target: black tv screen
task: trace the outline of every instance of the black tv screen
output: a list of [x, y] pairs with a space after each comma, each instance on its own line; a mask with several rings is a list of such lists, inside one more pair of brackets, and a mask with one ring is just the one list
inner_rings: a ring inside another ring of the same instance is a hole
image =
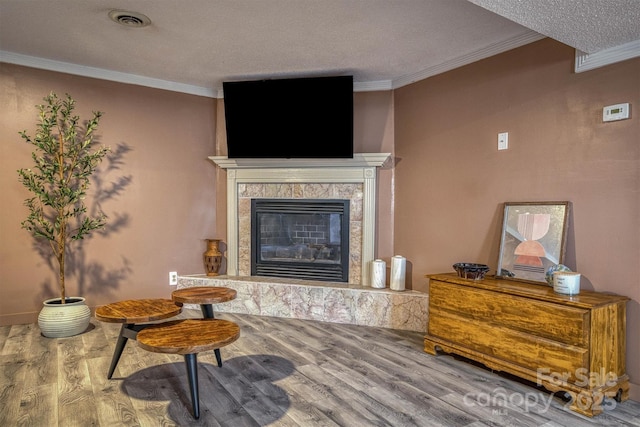
[[353, 158], [353, 76], [339, 76], [223, 82], [224, 99], [228, 154], [229, 158]]

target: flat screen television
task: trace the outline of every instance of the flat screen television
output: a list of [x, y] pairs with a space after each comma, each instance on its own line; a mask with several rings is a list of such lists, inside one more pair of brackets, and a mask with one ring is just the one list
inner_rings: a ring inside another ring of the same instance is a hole
[[228, 158], [353, 158], [353, 76], [336, 76], [223, 82], [224, 99], [228, 154]]

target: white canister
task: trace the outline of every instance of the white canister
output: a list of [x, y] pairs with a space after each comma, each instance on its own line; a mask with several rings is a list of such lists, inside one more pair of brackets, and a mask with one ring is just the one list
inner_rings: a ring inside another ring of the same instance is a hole
[[406, 258], [400, 255], [392, 256], [391, 264], [390, 281], [390, 289], [397, 291], [405, 291], [406, 265]]
[[384, 260], [377, 259], [372, 262], [371, 273], [371, 287], [376, 288], [385, 288], [386, 284], [386, 264]]
[[553, 273], [553, 277], [554, 291], [561, 294], [574, 295], [579, 294], [580, 290], [580, 282], [581, 274], [576, 272], [561, 271], [557, 271]]

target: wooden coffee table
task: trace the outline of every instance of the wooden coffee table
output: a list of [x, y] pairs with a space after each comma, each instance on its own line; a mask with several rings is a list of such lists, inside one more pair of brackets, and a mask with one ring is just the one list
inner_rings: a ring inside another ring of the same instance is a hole
[[[172, 298], [175, 303], [181, 306], [184, 304], [199, 304], [204, 318], [207, 319], [214, 319], [213, 305], [230, 301], [236, 298], [237, 292], [233, 289], [223, 287], [204, 286], [200, 287], [191, 287], [176, 290], [172, 292]], [[214, 351], [219, 368], [222, 366], [222, 360], [219, 348], [216, 348]]]
[[197, 353], [213, 349], [216, 350], [237, 340], [240, 335], [240, 329], [238, 325], [230, 321], [206, 318], [208, 319], [188, 319], [165, 322], [153, 325], [149, 325], [138, 333], [137, 340], [139, 347], [152, 352], [184, 355], [192, 401], [193, 413], [194, 418], [198, 419], [200, 415], [197, 367]]
[[107, 377], [111, 379], [128, 339], [136, 340], [138, 333], [145, 328], [152, 325], [147, 323], [172, 317], [181, 313], [182, 308], [169, 299], [141, 299], [139, 300], [128, 300], [107, 304], [96, 309], [95, 316], [98, 320], [109, 323], [121, 323], [122, 325], [116, 345]]
[[204, 318], [214, 318], [213, 309], [212, 304], [224, 303], [232, 300], [236, 298], [237, 292], [233, 289], [222, 287], [213, 287], [204, 286], [200, 287], [194, 287], [179, 289], [172, 292], [172, 298], [175, 303], [180, 305], [185, 304], [200, 304]]

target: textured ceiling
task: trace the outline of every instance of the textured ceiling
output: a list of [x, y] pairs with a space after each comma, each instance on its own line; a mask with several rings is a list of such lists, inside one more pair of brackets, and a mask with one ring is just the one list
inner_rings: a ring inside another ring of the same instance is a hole
[[467, 0], [473, 3], [556, 40], [590, 54], [634, 41], [640, 40], [640, 0], [535, 0], [525, 1], [503, 0]]
[[[353, 74], [356, 85], [362, 88], [393, 88], [547, 36], [590, 53], [640, 38], [640, 0], [541, 0], [533, 1], [497, 0], [209, 0], [0, 0], [0, 60], [85, 75], [161, 87], [175, 85], [176, 90], [197, 93], [199, 88], [216, 95], [222, 81], [274, 77]], [[128, 28], [112, 22], [107, 15], [111, 9], [130, 10], [146, 14], [153, 23], [147, 28]]]

